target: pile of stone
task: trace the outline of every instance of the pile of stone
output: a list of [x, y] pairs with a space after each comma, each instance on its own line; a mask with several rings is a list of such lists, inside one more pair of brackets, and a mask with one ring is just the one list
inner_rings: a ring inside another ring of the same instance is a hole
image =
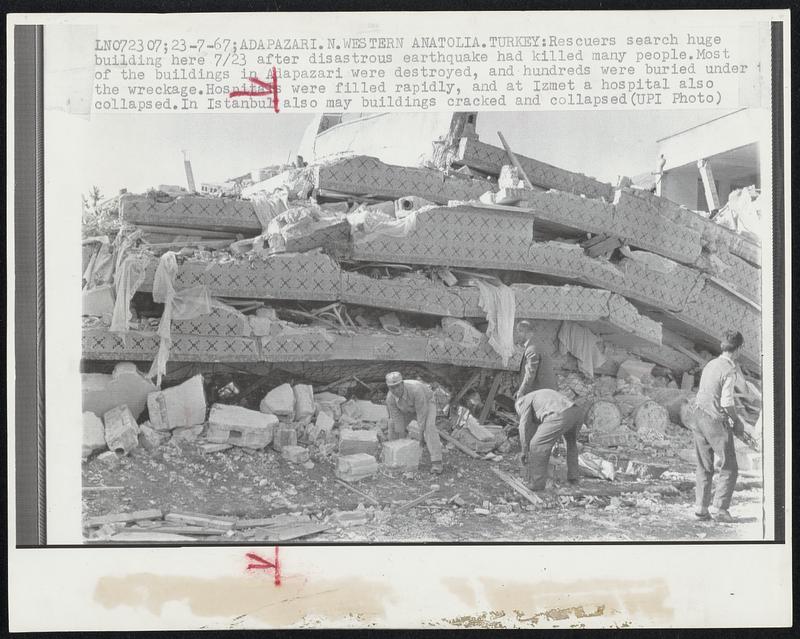
[[[451, 417], [448, 443], [477, 457], [500, 459], [515, 445], [508, 437], [522, 349], [510, 345], [509, 319], [531, 320], [539, 349], [553, 358], [564, 393], [586, 408], [585, 444], [597, 452], [634, 449], [658, 456], [688, 448], [684, 414], [702, 365], [717, 352], [720, 334], [734, 326], [746, 335], [743, 365], [756, 385], [760, 369], [760, 249], [751, 240], [654, 194], [609, 184], [517, 154], [513, 167], [506, 151], [477, 139], [474, 113], [455, 113], [435, 144], [436, 155], [422, 167], [391, 164], [378, 159], [380, 144], [345, 157], [335, 152], [340, 129], [331, 125], [320, 140], [330, 155], [251, 184], [234, 197], [159, 191], [119, 197], [119, 228], [114, 234], [84, 238], [83, 290], [84, 454], [126, 454], [137, 447], [154, 448], [168, 441], [194, 441], [208, 453], [236, 446], [259, 450], [271, 447], [290, 464], [313, 464], [312, 457], [332, 459], [338, 477], [351, 482], [384, 470], [412, 470], [419, 462], [418, 438], [386, 443], [386, 407], [357, 397], [353, 391], [371, 387], [373, 400], [385, 392], [380, 383], [388, 369], [437, 383], [437, 405]], [[206, 401], [202, 376], [222, 364], [274, 382], [257, 407]], [[355, 139], [359, 123], [347, 123], [347, 139]]]

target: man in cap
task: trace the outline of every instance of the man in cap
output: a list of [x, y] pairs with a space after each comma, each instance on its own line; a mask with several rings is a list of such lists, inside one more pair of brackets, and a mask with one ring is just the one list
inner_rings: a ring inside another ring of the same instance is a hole
[[388, 389], [386, 404], [389, 416], [388, 429], [388, 440], [406, 437], [408, 424], [415, 419], [419, 425], [431, 459], [431, 472], [438, 475], [443, 471], [442, 460], [442, 448], [436, 425], [436, 419], [437, 411], [433, 393], [429, 386], [420, 381], [414, 380], [403, 380], [401, 373], [397, 372], [391, 372], [386, 375], [386, 382]]
[[[725, 334], [721, 344], [721, 355], [706, 364], [702, 372], [694, 407], [690, 420], [694, 436], [697, 462], [696, 475], [696, 517], [705, 520], [713, 518], [718, 521], [729, 523], [734, 521], [728, 510], [734, 490], [738, 473], [738, 468], [733, 439], [734, 434], [741, 436], [744, 432], [744, 427], [734, 408], [734, 389], [740, 373], [737, 362], [744, 339], [740, 332], [730, 331]], [[712, 479], [715, 468], [715, 454], [718, 459], [718, 478], [712, 505], [711, 495]]]
[[558, 390], [557, 381], [550, 356], [541, 352], [534, 340], [534, 327], [530, 321], [524, 320], [517, 323], [517, 331], [518, 339], [523, 342], [524, 352], [519, 373], [520, 385], [514, 396], [517, 403], [516, 407], [519, 418], [519, 429], [522, 463], [526, 462], [531, 439], [535, 430], [533, 422], [533, 414], [528, 405], [526, 410], [520, 410], [519, 400], [532, 391], [543, 389]]
[[537, 428], [530, 441], [529, 449], [530, 455], [528, 474], [530, 488], [536, 492], [546, 489], [549, 459], [555, 443], [563, 436], [566, 443], [568, 482], [573, 483], [578, 482], [579, 474], [577, 437], [584, 415], [584, 411], [559, 392], [551, 389], [540, 389], [529, 393], [518, 400], [517, 404], [521, 410], [529, 410], [539, 423]]

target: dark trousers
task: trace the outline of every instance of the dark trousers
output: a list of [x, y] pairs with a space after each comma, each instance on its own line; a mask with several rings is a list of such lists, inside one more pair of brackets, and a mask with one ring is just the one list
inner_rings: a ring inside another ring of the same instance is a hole
[[560, 437], [564, 436], [567, 452], [567, 468], [568, 478], [571, 482], [579, 477], [577, 435], [582, 424], [584, 413], [580, 406], [573, 406], [560, 413], [548, 416], [538, 427], [530, 442], [530, 455], [528, 472], [531, 490], [543, 490], [546, 486], [549, 461], [553, 447]]
[[723, 417], [715, 417], [699, 408], [695, 408], [692, 419], [697, 461], [696, 478], [696, 506], [698, 511], [705, 510], [711, 502], [711, 492], [714, 469], [715, 455], [719, 458], [720, 466], [713, 502], [714, 507], [720, 509], [729, 509], [738, 473], [738, 465], [735, 452], [733, 431], [726, 427]]

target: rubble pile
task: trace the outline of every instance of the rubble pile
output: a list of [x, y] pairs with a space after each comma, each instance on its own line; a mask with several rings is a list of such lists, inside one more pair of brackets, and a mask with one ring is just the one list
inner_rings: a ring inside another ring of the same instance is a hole
[[[395, 369], [432, 385], [446, 449], [499, 463], [519, 448], [513, 402], [522, 352], [512, 339], [515, 320], [532, 320], [539, 348], [553, 357], [561, 391], [586, 409], [580, 468], [590, 477], [654, 481], [685, 458], [692, 441], [683, 419], [701, 368], [714, 355], [723, 331], [736, 326], [745, 336], [743, 367], [754, 390], [760, 375], [760, 249], [753, 239], [648, 192], [613, 186], [518, 155], [525, 180], [503, 150], [481, 142], [474, 133], [475, 114], [454, 114], [444, 147], [439, 139], [435, 161], [420, 168], [392, 165], [367, 155], [339, 155], [283, 171], [236, 191], [236, 197], [155, 191], [120, 195], [114, 232], [84, 238], [83, 289], [83, 458], [121, 456], [190, 444], [207, 456], [243, 449], [280, 457], [282, 463], [309, 469], [323, 462], [334, 477], [350, 484], [381, 474], [416, 473], [422, 456], [418, 424], [409, 424], [409, 438], [387, 442], [384, 373]], [[165, 516], [161, 533], [180, 535], [192, 526], [234, 532], [240, 525]], [[344, 526], [376, 517], [356, 510], [331, 519]], [[553, 455], [553, 478], [563, 474], [563, 450]], [[137, 530], [160, 517], [130, 516]], [[608, 509], [628, 506], [627, 498], [615, 497]], [[749, 420], [761, 407], [751, 403]]]

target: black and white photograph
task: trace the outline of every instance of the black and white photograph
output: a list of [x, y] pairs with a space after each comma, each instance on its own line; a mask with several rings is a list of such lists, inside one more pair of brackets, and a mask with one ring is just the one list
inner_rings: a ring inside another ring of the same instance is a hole
[[8, 323], [9, 576], [17, 585], [8, 602], [12, 631], [171, 630], [314, 628], [627, 628], [791, 625], [791, 364], [789, 144], [790, 118], [789, 12], [782, 10], [703, 11], [172, 13], [9, 14], [9, 92]]
[[[110, 143], [93, 161], [109, 184], [91, 184], [83, 201], [82, 360], [84, 526], [87, 541], [129, 541], [389, 541], [765, 539], [762, 469], [760, 234], [765, 211], [758, 115], [742, 109], [712, 115], [705, 112], [590, 113], [330, 113], [308, 116], [199, 115], [177, 126], [172, 115], [102, 116], [91, 122]], [[248, 172], [240, 154], [264, 161]], [[593, 130], [611, 138], [592, 144]]]

